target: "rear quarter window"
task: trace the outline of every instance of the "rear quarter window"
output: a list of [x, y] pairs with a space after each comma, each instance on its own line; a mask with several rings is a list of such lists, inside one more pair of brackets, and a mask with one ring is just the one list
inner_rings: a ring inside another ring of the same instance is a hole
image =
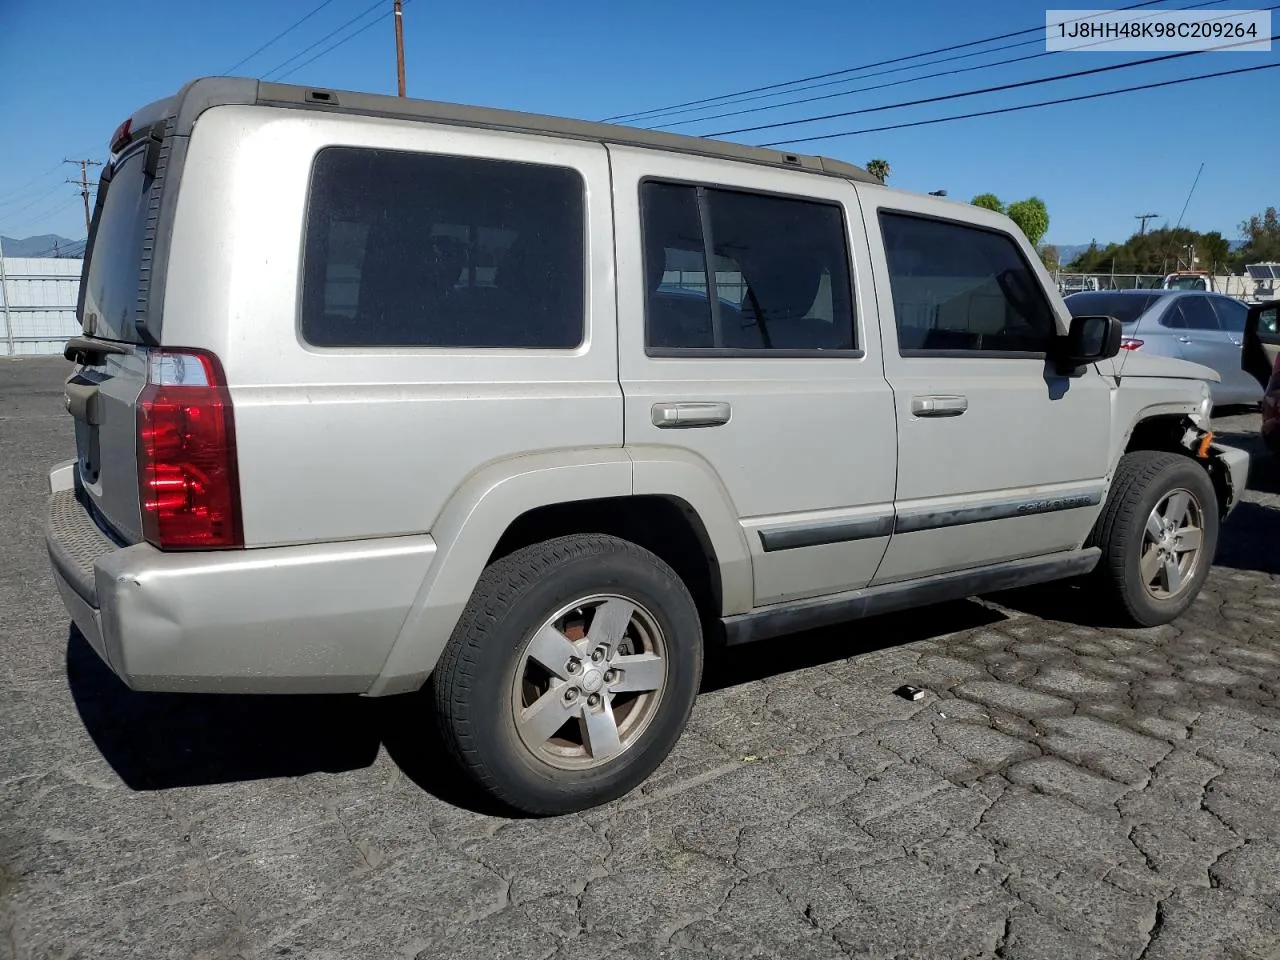
[[301, 328], [305, 341], [321, 347], [366, 346], [572, 349], [582, 344], [584, 333], [584, 183], [576, 170], [511, 161], [332, 146], [317, 153], [310, 186], [304, 247]]

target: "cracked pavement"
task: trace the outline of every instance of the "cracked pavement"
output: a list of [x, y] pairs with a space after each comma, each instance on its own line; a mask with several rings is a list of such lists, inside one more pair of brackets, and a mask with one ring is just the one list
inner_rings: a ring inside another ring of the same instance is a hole
[[[1216, 565], [1201, 598], [1178, 623], [1146, 631], [1099, 627], [1070, 588], [1022, 591], [824, 630], [714, 656], [688, 730], [669, 761], [636, 793], [586, 814], [537, 821], [497, 816], [445, 765], [419, 699], [285, 698], [133, 694], [120, 685], [70, 627], [49, 577], [42, 537], [46, 466], [72, 454], [71, 423], [60, 407], [62, 361], [0, 362], [0, 958], [423, 958], [750, 957], [1278, 959], [1280, 946], [1280, 462], [1260, 452], [1253, 413], [1219, 420], [1220, 435], [1256, 454], [1248, 495], [1224, 531]], [[927, 689], [919, 703], [891, 695], [902, 682]]]

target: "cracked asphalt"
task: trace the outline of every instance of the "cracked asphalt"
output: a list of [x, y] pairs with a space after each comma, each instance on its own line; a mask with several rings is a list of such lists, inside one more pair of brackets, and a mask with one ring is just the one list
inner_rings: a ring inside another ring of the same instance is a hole
[[[42, 536], [46, 465], [72, 454], [71, 424], [60, 406], [62, 361], [0, 361], [0, 958], [589, 958], [689, 957], [1138, 958], [1280, 958], [1280, 465], [1255, 445], [1256, 414], [1221, 419], [1218, 431], [1257, 454], [1248, 494], [1224, 532], [1216, 566], [1199, 601], [1177, 624], [1150, 630], [1107, 629], [1068, 588], [1017, 592], [817, 632], [714, 657], [689, 729], [667, 764], [636, 794], [582, 815], [535, 821], [497, 816], [444, 765], [420, 700], [135, 695], [118, 683], [70, 627], [48, 575]], [[927, 689], [914, 704], [891, 694], [903, 682]]]

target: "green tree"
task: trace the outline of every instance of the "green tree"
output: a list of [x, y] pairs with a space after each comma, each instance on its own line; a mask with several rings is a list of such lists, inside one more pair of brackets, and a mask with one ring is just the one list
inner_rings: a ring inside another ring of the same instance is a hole
[[1261, 215], [1254, 215], [1240, 224], [1239, 229], [1245, 244], [1237, 253], [1236, 260], [1241, 267], [1247, 263], [1280, 261], [1280, 219], [1275, 206], [1266, 208]]
[[866, 165], [867, 172], [876, 177], [883, 183], [887, 181], [891, 173], [891, 169], [890, 165], [886, 160], [880, 159], [872, 159]]
[[971, 202], [974, 205], [999, 213], [1005, 213], [1004, 204], [994, 194], [988, 193], [984, 193], [974, 197]]
[[1053, 271], [1060, 269], [1060, 255], [1057, 247], [1051, 244], [1045, 244], [1039, 251], [1042, 262], [1048, 270]]
[[1006, 213], [1022, 231], [1033, 246], [1038, 247], [1049, 227], [1049, 215], [1045, 204], [1039, 197], [1032, 197], [1009, 204]]

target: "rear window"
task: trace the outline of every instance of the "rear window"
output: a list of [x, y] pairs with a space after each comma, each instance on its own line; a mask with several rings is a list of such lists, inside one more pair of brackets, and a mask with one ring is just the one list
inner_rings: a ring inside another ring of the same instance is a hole
[[565, 168], [496, 160], [341, 147], [323, 149], [316, 158], [309, 197], [305, 244], [301, 326], [304, 339], [317, 346], [572, 348], [582, 343], [584, 324], [584, 185], [578, 172]]
[[1101, 293], [1080, 293], [1067, 298], [1065, 302], [1073, 317], [1084, 316], [1113, 316], [1123, 324], [1133, 324], [1159, 298], [1154, 296]]
[[105, 197], [94, 224], [85, 285], [82, 321], [98, 337], [113, 340], [140, 341], [134, 325], [140, 290], [140, 269], [152, 178], [145, 174], [144, 150], [136, 150], [117, 162], [106, 188]]

